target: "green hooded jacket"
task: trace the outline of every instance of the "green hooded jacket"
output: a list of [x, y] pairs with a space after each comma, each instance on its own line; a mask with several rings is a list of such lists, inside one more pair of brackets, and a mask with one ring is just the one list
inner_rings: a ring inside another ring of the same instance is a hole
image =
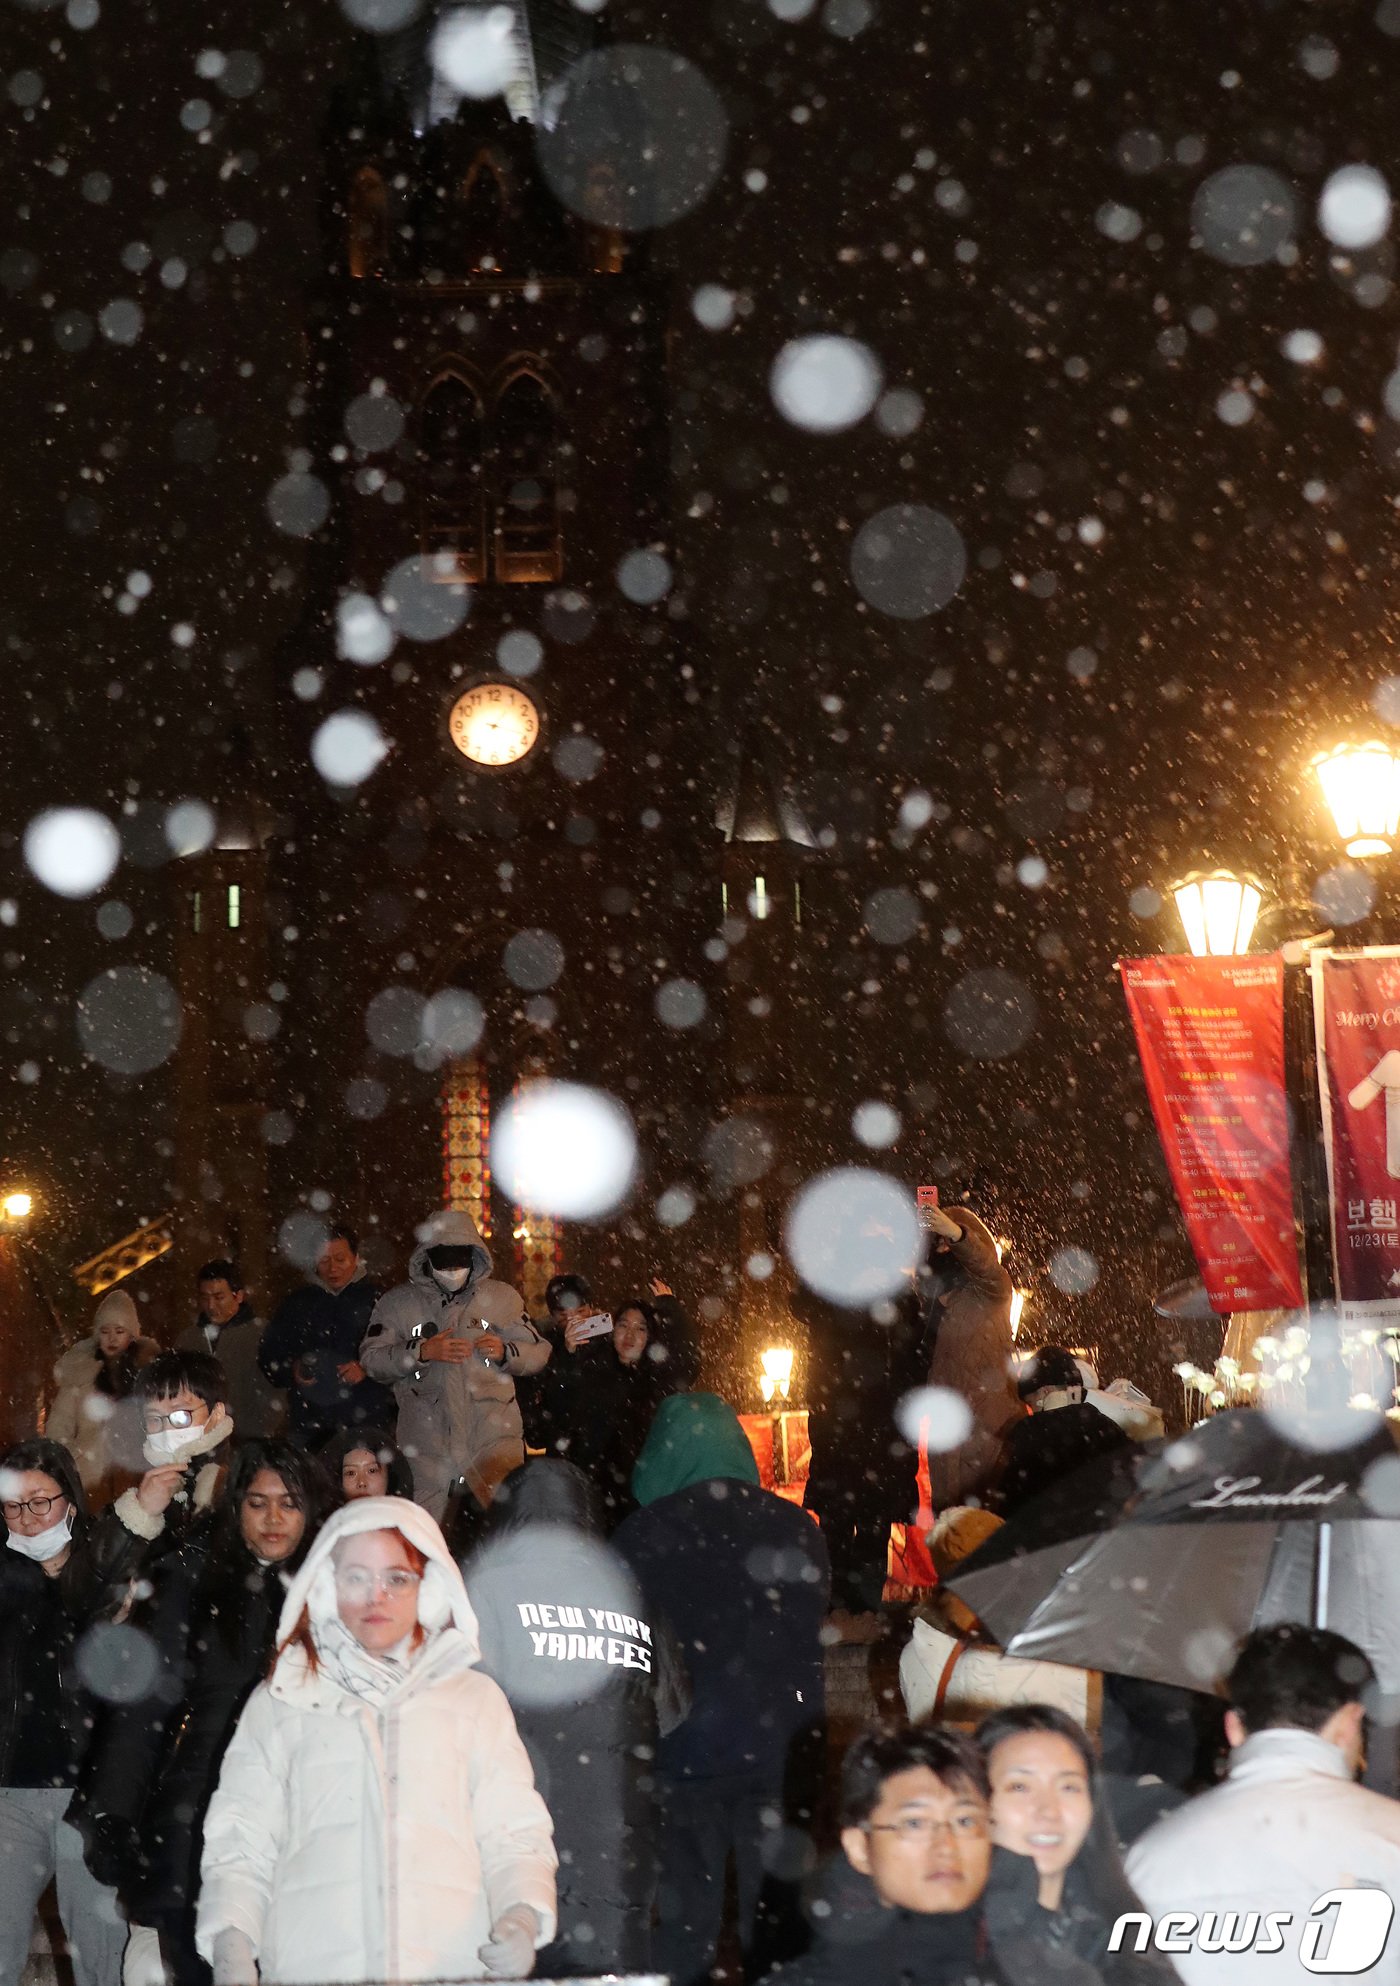
[[632, 1475], [632, 1492], [640, 1504], [647, 1505], [698, 1483], [717, 1478], [737, 1479], [758, 1486], [760, 1479], [755, 1457], [733, 1408], [716, 1395], [702, 1392], [673, 1395], [660, 1404]]

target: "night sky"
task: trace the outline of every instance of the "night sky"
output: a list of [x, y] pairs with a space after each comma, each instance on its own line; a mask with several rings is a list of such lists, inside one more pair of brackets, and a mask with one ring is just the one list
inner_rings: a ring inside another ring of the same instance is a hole
[[[1180, 944], [1154, 893], [1186, 867], [1236, 861], [1308, 892], [1337, 859], [1306, 766], [1317, 747], [1400, 720], [1400, 671], [1392, 660], [1400, 443], [1393, 247], [1342, 252], [1319, 229], [1316, 201], [1331, 172], [1361, 162], [1396, 183], [1400, 8], [1304, 6], [990, 8], [967, 1], [830, 0], [787, 22], [762, 0], [624, 7], [611, 0], [605, 34], [679, 52], [711, 82], [727, 119], [723, 172], [696, 211], [648, 238], [653, 265], [670, 283], [672, 558], [713, 749], [680, 765], [612, 764], [613, 781], [724, 784], [727, 740], [754, 725], [822, 838], [820, 971], [845, 1049], [812, 1075], [831, 1111], [833, 1159], [860, 1160], [849, 1110], [879, 1096], [902, 1113], [901, 1143], [871, 1163], [975, 1193], [1036, 1293], [1037, 1318], [1157, 1382], [1169, 1345], [1146, 1301], [1191, 1264], [1163, 1179], [1113, 961]], [[43, 1195], [35, 1242], [71, 1320], [82, 1315], [65, 1267], [168, 1204], [171, 1067], [124, 1079], [83, 1058], [74, 998], [109, 964], [170, 968], [171, 875], [161, 824], [171, 802], [217, 795], [232, 728], [247, 727], [279, 805], [316, 786], [307, 741], [322, 712], [292, 694], [285, 638], [302, 623], [305, 543], [273, 529], [265, 498], [308, 439], [306, 300], [321, 278], [320, 134], [335, 79], [362, 41], [333, 0], [313, 5], [44, 8], [4, 0], [3, 339], [4, 799], [0, 822], [4, 1167]], [[966, 550], [967, 576], [946, 608], [903, 619], [866, 604], [852, 578], [851, 549], [867, 517], [908, 503], [950, 518]], [[817, 331], [860, 340], [893, 397], [844, 433], [807, 433], [774, 408], [769, 369], [787, 341]], [[123, 815], [125, 861], [97, 897], [66, 903], [27, 873], [19, 838], [39, 809], [72, 802]], [[1233, 267], [1192, 234], [1211, 175], [1239, 165], [1279, 174], [1293, 200], [1270, 260]], [[947, 1023], [965, 973], [1007, 973], [1026, 1039], [1014, 1050]], [[1082, 1297], [1056, 1290], [1047, 1265], [1066, 1247], [1089, 1250], [1100, 1278]], [[696, 317], [702, 285], [733, 293], [720, 330]], [[573, 956], [597, 942], [584, 914], [558, 936]], [[1335, 876], [1322, 885], [1329, 923], [1355, 898]], [[922, 826], [899, 828], [911, 791], [932, 802]], [[1380, 870], [1381, 905], [1357, 936], [1389, 936]]]

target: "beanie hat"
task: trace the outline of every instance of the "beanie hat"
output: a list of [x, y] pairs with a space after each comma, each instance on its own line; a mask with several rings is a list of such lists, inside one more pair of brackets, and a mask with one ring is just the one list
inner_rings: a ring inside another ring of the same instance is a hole
[[1078, 1361], [1066, 1348], [1054, 1344], [1044, 1346], [1033, 1352], [1015, 1372], [1015, 1383], [1019, 1397], [1024, 1400], [1042, 1389], [1085, 1389], [1086, 1382]]
[[106, 1325], [126, 1327], [136, 1336], [141, 1336], [139, 1315], [134, 1301], [126, 1291], [114, 1288], [108, 1291], [97, 1306], [93, 1321], [94, 1334]]

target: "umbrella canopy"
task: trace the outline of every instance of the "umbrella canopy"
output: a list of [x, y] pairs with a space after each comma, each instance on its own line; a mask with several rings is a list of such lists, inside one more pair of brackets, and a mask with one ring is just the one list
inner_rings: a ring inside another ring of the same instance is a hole
[[1174, 1283], [1158, 1294], [1153, 1302], [1153, 1310], [1162, 1318], [1195, 1321], [1218, 1321], [1217, 1314], [1212, 1308], [1204, 1284], [1198, 1280], [1190, 1278]]
[[1386, 1691], [1400, 1691], [1400, 1450], [1394, 1424], [1375, 1414], [1288, 1415], [1241, 1409], [1205, 1421], [1182, 1439], [1089, 1465], [1019, 1514], [962, 1566], [950, 1585], [1012, 1655], [1107, 1670], [1202, 1690], [1217, 1688], [1240, 1640], [1255, 1628], [1289, 1620], [1331, 1627], [1364, 1649]]

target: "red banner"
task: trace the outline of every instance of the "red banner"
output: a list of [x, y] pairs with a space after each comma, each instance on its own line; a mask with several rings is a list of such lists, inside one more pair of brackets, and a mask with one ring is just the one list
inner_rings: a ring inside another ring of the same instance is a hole
[[1298, 1306], [1302, 1301], [1293, 1210], [1284, 1068], [1282, 960], [1275, 956], [1245, 959], [1170, 956], [1120, 962], [1154, 1119], [1190, 1240], [1213, 1310], [1227, 1312]]
[[1375, 947], [1364, 952], [1315, 954], [1312, 966], [1319, 1077], [1329, 1179], [1337, 1298], [1344, 1314], [1375, 1324], [1400, 1318], [1400, 950]]

